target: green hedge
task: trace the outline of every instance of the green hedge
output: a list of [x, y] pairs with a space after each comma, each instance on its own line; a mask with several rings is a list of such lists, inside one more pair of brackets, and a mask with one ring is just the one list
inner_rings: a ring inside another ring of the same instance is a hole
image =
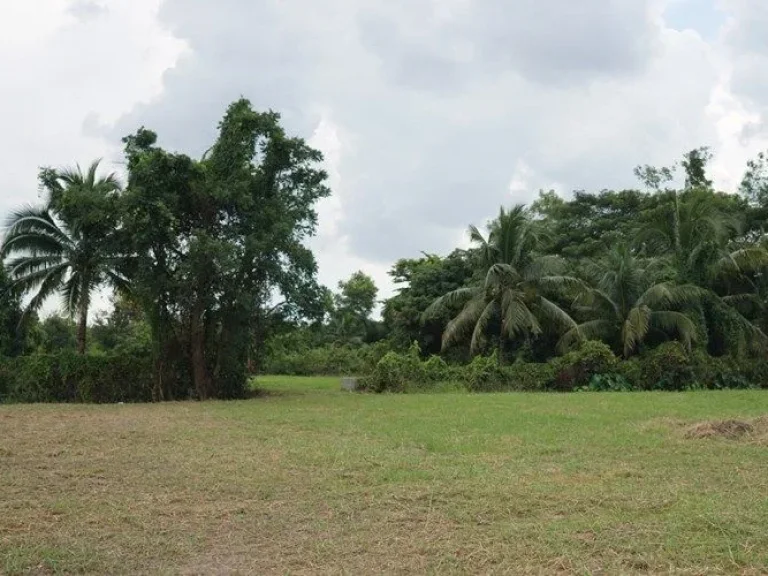
[[64, 402], [101, 403], [132, 402], [148, 402], [152, 400], [153, 369], [151, 360], [148, 355], [90, 355], [82, 356], [72, 353], [61, 353], [54, 355], [34, 355], [8, 359], [0, 359], [0, 402], [9, 403]]
[[508, 365], [500, 365], [495, 353], [489, 357], [476, 357], [466, 366], [450, 366], [437, 356], [423, 362], [419, 357], [418, 348], [414, 347], [406, 354], [390, 352], [379, 361], [371, 373], [362, 380], [363, 389], [375, 392], [405, 392], [417, 390], [427, 390], [445, 381], [459, 382], [470, 392], [528, 391], [618, 391], [651, 390], [681, 391], [685, 390], [768, 387], [768, 362], [754, 359], [738, 360], [732, 357], [713, 358], [700, 351], [689, 353], [681, 344], [674, 342], [665, 343], [639, 357], [620, 361], [605, 343], [591, 341], [583, 344], [579, 349], [545, 363], [518, 362]]

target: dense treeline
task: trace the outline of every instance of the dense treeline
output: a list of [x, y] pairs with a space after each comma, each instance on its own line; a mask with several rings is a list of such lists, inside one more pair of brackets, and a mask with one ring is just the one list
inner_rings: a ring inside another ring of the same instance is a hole
[[[127, 175], [124, 185], [115, 174], [100, 176], [98, 161], [85, 170], [40, 170], [43, 205], [23, 208], [9, 216], [1, 250], [5, 265], [0, 275], [0, 396], [12, 400], [107, 401], [236, 398], [246, 394], [248, 373], [360, 374], [372, 390], [404, 390], [439, 381], [462, 381], [469, 389], [603, 389], [762, 386], [768, 327], [768, 244], [763, 230], [768, 216], [768, 163], [764, 154], [750, 162], [738, 194], [716, 192], [707, 176], [708, 150], [693, 150], [674, 168], [639, 167], [636, 172], [643, 189], [574, 194], [569, 200], [545, 191], [529, 206], [502, 207], [485, 228], [470, 226], [471, 247], [442, 256], [431, 254], [396, 262], [390, 271], [398, 292], [381, 304], [381, 320], [374, 320], [378, 291], [371, 278], [358, 271], [332, 291], [316, 283], [316, 261], [305, 243], [316, 227], [315, 202], [329, 194], [319, 152], [285, 134], [275, 113], [258, 113], [244, 99], [230, 105], [212, 147], [199, 160], [160, 148], [156, 134], [143, 128], [124, 139]], [[111, 313], [91, 319], [94, 294], [108, 286], [115, 294]], [[55, 294], [61, 295], [65, 316], [37, 317], [42, 304]], [[676, 168], [684, 184], [673, 187]]]
[[[492, 357], [497, 365], [492, 388], [571, 389], [591, 386], [595, 388], [671, 388], [764, 385], [766, 346], [766, 278], [768, 254], [764, 231], [768, 204], [768, 172], [765, 154], [750, 162], [738, 194], [718, 193], [707, 176], [708, 149], [696, 149], [685, 155], [679, 166], [670, 168], [639, 167], [635, 170], [643, 189], [590, 193], [576, 192], [570, 200], [545, 191], [529, 206], [503, 207], [485, 230], [470, 226], [471, 247], [442, 256], [432, 255], [398, 261], [391, 271], [398, 293], [383, 303], [383, 324], [389, 345], [396, 351], [365, 371], [374, 373], [375, 388], [398, 389], [429, 381], [427, 361], [419, 368], [405, 350], [415, 342], [423, 360], [436, 355], [451, 364], [467, 362], [473, 357]], [[325, 373], [334, 348], [303, 353], [304, 363], [296, 356], [275, 353], [271, 367], [293, 373], [309, 373], [321, 366]], [[602, 342], [611, 358], [588, 371], [590, 378], [568, 378], [565, 366], [593, 342]], [[464, 382], [471, 390], [490, 387], [473, 384], [471, 364], [464, 370], [449, 372], [446, 377]], [[684, 183], [679, 189], [672, 185], [677, 168]], [[356, 363], [345, 356], [337, 373]], [[669, 374], [657, 369], [669, 365]], [[522, 373], [539, 375], [527, 379]]]

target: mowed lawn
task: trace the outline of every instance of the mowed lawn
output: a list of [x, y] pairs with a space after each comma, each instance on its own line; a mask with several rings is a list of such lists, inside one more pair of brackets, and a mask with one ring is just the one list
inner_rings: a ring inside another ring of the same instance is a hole
[[705, 420], [733, 418], [748, 420], [768, 414], [768, 393], [756, 391], [627, 394], [369, 395], [342, 393], [336, 378], [261, 378], [264, 396], [241, 402], [103, 406], [0, 406], [0, 572], [10, 574], [86, 573], [91, 574], [644, 574], [768, 574], [768, 441], [754, 434], [740, 439], [685, 437], [689, 426]]

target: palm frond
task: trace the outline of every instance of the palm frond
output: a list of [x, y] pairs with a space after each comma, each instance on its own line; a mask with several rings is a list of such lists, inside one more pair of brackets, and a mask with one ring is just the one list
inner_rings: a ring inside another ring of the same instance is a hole
[[487, 304], [482, 297], [479, 295], [467, 302], [459, 314], [452, 320], [448, 324], [443, 334], [442, 345], [443, 349], [447, 348], [451, 345], [459, 341], [472, 330], [480, 317]]
[[624, 355], [628, 357], [645, 338], [649, 330], [651, 311], [647, 306], [642, 305], [634, 308], [630, 311], [622, 327], [622, 340], [624, 351]]
[[478, 294], [478, 289], [473, 287], [463, 287], [450, 292], [441, 297], [437, 298], [425, 311], [422, 315], [422, 322], [435, 317], [445, 310], [449, 310], [459, 305], [462, 305]]
[[577, 324], [568, 313], [555, 303], [544, 297], [540, 296], [538, 299], [537, 306], [543, 317], [550, 321], [559, 328], [570, 329], [576, 328]]
[[696, 327], [693, 321], [683, 313], [674, 311], [653, 311], [650, 316], [650, 323], [656, 329], [668, 334], [674, 332], [689, 350], [692, 342], [696, 340]]
[[473, 332], [470, 345], [470, 352], [473, 354], [477, 353], [485, 339], [485, 336], [489, 322], [497, 311], [497, 306], [495, 301], [490, 301], [477, 319]]
[[575, 345], [588, 340], [603, 340], [610, 339], [611, 335], [615, 332], [615, 327], [611, 322], [601, 319], [588, 321], [573, 327], [563, 335], [557, 345], [557, 349], [561, 352], [567, 352]]

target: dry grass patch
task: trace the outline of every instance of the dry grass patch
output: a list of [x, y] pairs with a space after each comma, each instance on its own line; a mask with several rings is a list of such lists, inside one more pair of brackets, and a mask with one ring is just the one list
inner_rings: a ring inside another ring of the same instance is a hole
[[740, 440], [744, 439], [759, 442], [768, 442], [768, 416], [763, 416], [749, 420], [725, 419], [727, 420], [716, 420], [701, 422], [689, 427], [685, 431], [685, 437], [691, 439], [697, 439], [718, 438], [732, 440]]

